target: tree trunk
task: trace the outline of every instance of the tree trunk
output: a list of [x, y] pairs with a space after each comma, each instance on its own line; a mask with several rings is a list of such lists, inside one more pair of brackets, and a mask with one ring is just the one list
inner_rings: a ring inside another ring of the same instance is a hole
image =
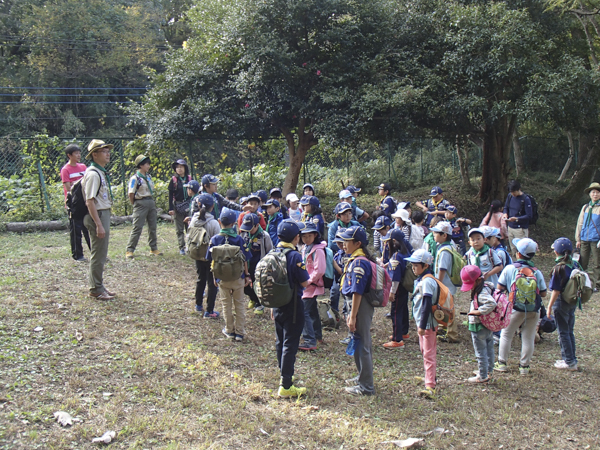
[[286, 139], [288, 149], [289, 161], [289, 167], [284, 182], [282, 195], [284, 199], [287, 194], [296, 191], [300, 173], [303, 164], [307, 153], [310, 148], [318, 143], [317, 139], [313, 136], [312, 131], [306, 131], [307, 119], [300, 119], [297, 136], [298, 136], [298, 143], [294, 138], [294, 136], [288, 128], [279, 128]]
[[518, 177], [525, 172], [525, 165], [524, 165], [522, 152], [520, 144], [518, 132], [515, 130], [513, 137], [513, 147], [515, 163], [517, 177]]
[[509, 162], [511, 146], [516, 124], [516, 115], [503, 117], [493, 124], [486, 124], [483, 142], [483, 163], [482, 176], [479, 197], [482, 203], [489, 203], [495, 199], [503, 199], [505, 196], [508, 179], [510, 172], [510, 167]]
[[567, 173], [570, 168], [572, 162], [574, 157], [574, 143], [571, 132], [567, 131], [566, 133], [567, 135], [569, 146], [569, 156], [557, 181], [557, 182], [564, 181], [566, 178]]
[[554, 202], [557, 207], [567, 207], [578, 203], [583, 194], [584, 189], [590, 184], [597, 169], [599, 155], [598, 136], [594, 135], [580, 135], [580, 149], [584, 149], [586, 154], [586, 159], [583, 161], [581, 169], [575, 172], [569, 184], [561, 194], [556, 198]]
[[471, 187], [471, 186], [468, 168], [468, 149], [469, 141], [467, 136], [456, 135], [456, 148], [463, 187]]

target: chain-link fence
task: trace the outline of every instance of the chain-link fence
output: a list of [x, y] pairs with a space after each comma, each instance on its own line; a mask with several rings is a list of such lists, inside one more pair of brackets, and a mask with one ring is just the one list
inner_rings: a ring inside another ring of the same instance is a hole
[[[252, 143], [236, 140], [192, 140], [149, 145], [144, 140], [131, 137], [98, 137], [72, 138], [37, 136], [21, 138], [10, 137], [0, 138], [0, 220], [5, 221], [52, 219], [65, 217], [64, 198], [59, 169], [68, 161], [63, 149], [70, 143], [77, 143], [82, 149], [82, 162], [89, 163], [85, 158], [88, 143], [95, 138], [114, 145], [108, 170], [111, 178], [115, 200], [114, 213], [120, 215], [132, 213], [127, 194], [127, 182], [134, 172], [134, 158], [143, 153], [152, 158], [151, 174], [157, 186], [157, 205], [164, 210], [168, 208], [167, 185], [173, 175], [172, 162], [183, 157], [188, 163], [192, 176], [198, 180], [205, 173], [217, 174], [221, 181], [220, 188], [223, 193], [229, 188], [236, 188], [241, 195], [263, 188], [282, 186], [287, 172], [288, 157], [285, 140], [273, 140]], [[422, 184], [428, 185], [437, 184], [449, 178], [456, 178], [460, 172], [455, 143], [432, 139], [413, 138], [380, 144], [370, 143], [350, 148], [332, 148], [319, 144], [309, 151], [300, 175], [299, 190], [304, 183], [313, 183], [319, 195], [335, 195], [344, 185], [353, 184], [365, 188], [366, 192], [376, 192], [375, 186], [385, 181], [390, 183], [395, 191], [403, 191]], [[525, 166], [528, 171], [546, 171], [550, 167], [559, 174], [569, 153], [567, 140], [524, 137], [520, 139]], [[467, 154], [470, 177], [480, 176], [482, 162], [481, 149], [470, 143]]]

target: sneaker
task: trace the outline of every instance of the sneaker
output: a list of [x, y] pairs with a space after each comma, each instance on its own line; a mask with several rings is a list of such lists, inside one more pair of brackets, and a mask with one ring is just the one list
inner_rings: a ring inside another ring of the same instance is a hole
[[555, 365], [555, 367], [557, 363], [563, 363], [566, 361], [562, 360], [556, 360]]
[[215, 311], [209, 312], [210, 311], [205, 311], [203, 316], [206, 320], [207, 318], [214, 319], [218, 319], [220, 315], [219, 312]]
[[87, 258], [86, 258], [82, 256], [82, 257], [75, 260], [75, 261], [80, 262], [86, 262], [88, 261]]
[[307, 389], [308, 388], [302, 387], [297, 387], [293, 385], [288, 389], [286, 389], [282, 386], [280, 386], [278, 392], [278, 396], [284, 398], [299, 397], [303, 395], [306, 395]]
[[567, 364], [564, 360], [556, 361], [554, 365], [555, 368], [563, 370], [575, 371], [579, 370], [577, 364], [571, 365]]
[[243, 335], [235, 334], [235, 341], [240, 342], [242, 342], [244, 338], [244, 336]]
[[433, 399], [435, 396], [435, 389], [430, 387], [424, 387], [426, 388], [419, 392], [419, 395], [426, 398]]
[[151, 250], [150, 252], [150, 256], [160, 256], [164, 254], [158, 250]]
[[481, 379], [479, 375], [476, 375], [476, 376], [468, 378], [467, 381], [467, 382], [472, 383], [486, 383], [490, 381], [490, 377], [488, 376], [487, 378], [483, 379]]
[[254, 314], [257, 315], [263, 315], [264, 313], [264, 306], [261, 305], [254, 308]]
[[180, 249], [179, 254], [185, 256], [186, 254], [186, 253], [185, 249]]
[[413, 379], [417, 385], [424, 384], [425, 380], [425, 378], [424, 377], [416, 376]]
[[340, 340], [340, 344], [347, 345], [348, 345], [351, 340], [351, 338], [352, 337], [348, 336], [347, 337]]
[[494, 366], [494, 371], [503, 372], [508, 372], [508, 367], [506, 363], [503, 363], [499, 361], [497, 361]]
[[302, 351], [313, 351], [317, 349], [316, 343], [315, 345], [311, 345], [305, 342], [304, 342], [299, 345], [298, 349]]
[[359, 381], [359, 376], [356, 376], [356, 377], [349, 379], [345, 380], [345, 384], [348, 386], [356, 386]]
[[254, 309], [256, 307], [256, 303], [252, 300], [251, 299], [248, 303], [248, 309]]
[[354, 395], [372, 395], [362, 390], [360, 386], [356, 385], [357, 386], [348, 386], [344, 388], [347, 393]]
[[126, 256], [125, 254], [126, 259], [134, 259], [134, 253], [132, 252], [126, 252]]
[[202, 305], [195, 305], [195, 311], [201, 313], [203, 313], [203, 309]]
[[403, 340], [406, 340], [410, 338], [410, 335], [408, 334], [404, 335], [402, 335]]
[[391, 313], [387, 313], [385, 316], [385, 318], [390, 319], [391, 321], [392, 316], [391, 318]]
[[235, 339], [235, 334], [231, 333], [228, 333], [226, 330], [226, 328], [224, 328], [223, 327], [222, 332], [228, 339]]
[[383, 343], [383, 347], [389, 349], [397, 348], [401, 348], [405, 345], [403, 341], [397, 342], [393, 340], [384, 344]]
[[519, 366], [519, 374], [524, 376], [529, 375], [530, 371], [530, 366], [524, 367]]

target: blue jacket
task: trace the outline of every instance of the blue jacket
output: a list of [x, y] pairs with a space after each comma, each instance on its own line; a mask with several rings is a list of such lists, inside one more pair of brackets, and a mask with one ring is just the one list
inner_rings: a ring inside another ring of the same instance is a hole
[[[337, 219], [332, 222], [328, 224], [328, 246], [335, 254], [339, 249], [336, 243], [334, 242], [335, 236], [340, 227], [340, 221]], [[360, 223], [352, 219], [349, 223], [345, 228], [353, 226], [362, 226]]]
[[514, 197], [509, 193], [506, 200], [504, 208], [504, 213], [507, 214], [508, 218], [514, 217], [518, 218], [516, 222], [509, 222], [507, 219], [506, 223], [509, 228], [517, 228], [528, 229], [529, 223], [533, 216], [533, 211], [530, 198], [525, 194], [515, 197]]
[[277, 234], [277, 229], [280, 223], [284, 220], [282, 212], [278, 212], [274, 217], [268, 216], [266, 217], [267, 223], [267, 230], [273, 244], [273, 247], [277, 247], [279, 242], [279, 238]]
[[583, 206], [578, 219], [575, 237], [576, 242], [595, 242], [600, 241], [598, 230], [600, 230], [600, 205], [597, 205], [592, 208], [592, 220], [588, 220], [589, 204]]

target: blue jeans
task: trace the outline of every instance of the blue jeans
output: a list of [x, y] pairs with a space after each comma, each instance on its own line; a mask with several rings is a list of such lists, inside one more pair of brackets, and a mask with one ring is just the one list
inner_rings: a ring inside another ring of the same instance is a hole
[[482, 379], [486, 379], [489, 373], [492, 373], [494, 365], [494, 347], [493, 332], [484, 327], [479, 332], [471, 332], [474, 349], [478, 361], [479, 377]]
[[339, 311], [340, 288], [339, 282], [335, 280], [334, 281], [330, 289], [330, 305], [333, 310], [338, 311]]
[[573, 366], [577, 364], [575, 339], [573, 331], [574, 329], [576, 304], [571, 305], [562, 300], [560, 296], [553, 306], [553, 311], [557, 327], [562, 358], [569, 366]]
[[303, 298], [304, 308], [304, 319], [303, 338], [305, 343], [311, 346], [316, 346], [318, 340], [322, 340], [322, 331], [321, 322], [318, 310], [317, 296], [310, 298]]

